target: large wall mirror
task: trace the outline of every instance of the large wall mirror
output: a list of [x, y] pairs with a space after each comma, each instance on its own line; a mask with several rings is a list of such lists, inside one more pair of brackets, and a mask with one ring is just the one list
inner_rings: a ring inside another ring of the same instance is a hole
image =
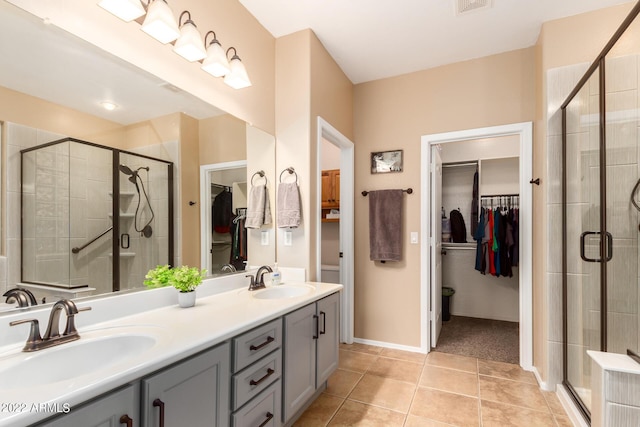
[[[198, 198], [199, 165], [244, 161], [245, 169], [237, 171], [231, 180], [239, 184], [238, 195], [245, 190], [255, 169], [274, 174], [275, 140], [272, 136], [185, 92], [6, 2], [0, 0], [0, 53], [3, 65], [0, 69], [0, 133], [2, 145], [2, 243], [6, 275], [0, 279], [0, 294], [18, 285], [22, 279], [23, 236], [21, 232], [22, 176], [21, 152], [54, 141], [69, 138], [116, 150], [129, 162], [102, 163], [92, 157], [92, 152], [104, 152], [75, 144], [35, 151], [28, 174], [34, 201], [30, 207], [36, 217], [48, 217], [52, 211], [62, 218], [29, 223], [33, 258], [39, 260], [55, 259], [55, 254], [79, 246], [63, 238], [89, 241], [108, 228], [113, 219], [109, 216], [113, 193], [97, 194], [95, 183], [99, 178], [109, 184], [116, 174], [123, 185], [119, 200], [120, 207], [130, 208], [132, 216], [119, 219], [121, 232], [131, 225], [132, 233], [106, 234], [81, 253], [83, 259], [72, 253], [63, 253], [66, 265], [60, 270], [80, 272], [75, 278], [49, 274], [56, 279], [39, 287], [31, 287], [39, 302], [52, 302], [61, 297], [97, 296], [110, 294], [114, 289], [107, 285], [93, 286], [91, 277], [111, 274], [112, 265], [119, 264], [117, 273], [127, 285], [120, 290], [143, 290], [141, 274], [146, 269], [145, 260], [163, 260], [169, 252], [162, 248], [170, 240], [166, 235], [168, 215], [162, 213], [170, 199], [158, 193], [166, 191], [168, 174], [154, 174], [162, 166], [173, 164], [173, 265], [199, 265], [201, 248], [199, 239], [212, 230], [189, 230], [189, 226], [199, 228], [199, 221], [183, 221], [209, 201]], [[272, 264], [275, 260], [275, 242], [261, 246], [262, 230], [247, 232], [247, 245], [244, 253], [248, 265]], [[128, 249], [147, 238], [145, 231], [158, 240], [147, 251], [156, 250], [161, 256], [151, 257]], [[115, 264], [109, 247], [102, 239], [116, 240], [123, 249]], [[78, 192], [95, 202], [76, 210]], [[95, 263], [87, 259], [92, 251], [100, 258]], [[0, 312], [12, 308], [1, 299]], [[66, 195], [57, 206], [50, 199]], [[230, 274], [217, 268], [209, 274]], [[112, 102], [114, 109], [108, 110], [104, 102]], [[51, 161], [58, 162], [53, 174]], [[62, 156], [60, 149], [73, 154]], [[45, 183], [36, 189], [33, 183]], [[63, 221], [65, 215], [73, 220]]]

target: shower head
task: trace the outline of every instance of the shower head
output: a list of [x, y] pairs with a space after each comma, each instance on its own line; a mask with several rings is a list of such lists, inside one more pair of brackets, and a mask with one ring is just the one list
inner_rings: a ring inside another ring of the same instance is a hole
[[135, 173], [134, 171], [127, 166], [122, 164], [119, 165], [119, 170], [124, 174], [133, 176]]

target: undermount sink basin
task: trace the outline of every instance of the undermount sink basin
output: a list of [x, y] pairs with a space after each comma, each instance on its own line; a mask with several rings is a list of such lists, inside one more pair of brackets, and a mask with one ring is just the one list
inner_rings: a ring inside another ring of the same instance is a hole
[[254, 298], [263, 299], [279, 299], [296, 297], [301, 296], [307, 294], [311, 292], [312, 288], [306, 285], [301, 285], [297, 286], [291, 285], [280, 285], [276, 286], [270, 287], [269, 288], [255, 292]]
[[135, 333], [113, 335], [95, 334], [87, 333], [92, 337], [86, 338], [83, 336], [78, 340], [47, 349], [29, 353], [21, 353], [0, 359], [5, 367], [0, 372], [0, 383], [4, 389], [25, 388], [52, 384], [68, 380], [98, 371], [136, 356], [153, 347], [156, 343], [156, 338], [151, 335]]

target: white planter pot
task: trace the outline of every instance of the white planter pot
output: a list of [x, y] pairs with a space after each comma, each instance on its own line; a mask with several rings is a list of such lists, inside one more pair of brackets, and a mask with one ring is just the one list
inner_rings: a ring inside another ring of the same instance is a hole
[[178, 292], [178, 302], [180, 307], [185, 308], [192, 307], [195, 305], [196, 297], [196, 291], [191, 291], [193, 292]]

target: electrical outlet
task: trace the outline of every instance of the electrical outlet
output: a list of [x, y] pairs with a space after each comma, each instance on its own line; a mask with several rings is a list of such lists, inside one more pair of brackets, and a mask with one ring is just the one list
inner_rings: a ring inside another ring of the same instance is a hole
[[261, 234], [261, 245], [264, 246], [268, 246], [269, 244], [269, 232], [267, 231], [262, 231]]
[[411, 244], [418, 244], [418, 232], [411, 232], [410, 235], [410, 240]]
[[292, 246], [292, 232], [290, 231], [285, 231], [284, 234], [284, 246]]

